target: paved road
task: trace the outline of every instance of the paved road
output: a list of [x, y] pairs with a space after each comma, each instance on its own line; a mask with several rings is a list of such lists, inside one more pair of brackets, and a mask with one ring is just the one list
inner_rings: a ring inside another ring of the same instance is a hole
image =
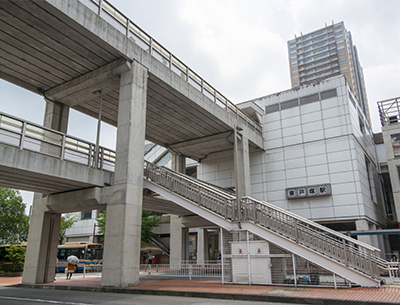
[[[139, 304], [154, 305], [188, 305], [192, 304], [201, 305], [209, 304], [214, 305], [228, 305], [226, 304], [242, 305], [249, 304], [249, 301], [214, 300], [213, 299], [191, 298], [181, 297], [159, 296], [138, 295], [110, 293], [71, 291], [43, 289], [13, 288], [9, 287], [0, 287], [0, 305], [36, 305], [40, 304], [83, 305], [99, 304], [122, 305], [128, 304], [133, 305]], [[250, 302], [251, 305], [293, 305], [295, 304], [282, 303]]]

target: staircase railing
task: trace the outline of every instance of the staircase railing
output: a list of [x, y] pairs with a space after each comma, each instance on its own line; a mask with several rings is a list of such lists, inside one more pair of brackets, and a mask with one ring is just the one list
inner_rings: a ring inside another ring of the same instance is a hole
[[380, 250], [376, 248], [323, 226], [290, 212], [268, 203], [256, 200], [246, 196], [242, 201], [241, 206], [244, 220], [253, 222], [313, 250], [340, 262], [347, 266], [362, 272], [376, 278], [380, 277], [380, 269], [386, 268], [386, 262], [377, 255]]
[[200, 206], [204, 207], [230, 220], [236, 220], [237, 218], [235, 214], [236, 197], [208, 184], [197, 181], [179, 173], [177, 173], [164, 167], [160, 167], [145, 160], [144, 167], [144, 178], [153, 182], [196, 203]]
[[161, 238], [160, 239], [157, 235], [153, 235], [151, 239], [152, 239], [153, 244], [154, 244], [158, 247], [168, 256], [170, 256], [170, 250], [169, 246], [166, 245]]

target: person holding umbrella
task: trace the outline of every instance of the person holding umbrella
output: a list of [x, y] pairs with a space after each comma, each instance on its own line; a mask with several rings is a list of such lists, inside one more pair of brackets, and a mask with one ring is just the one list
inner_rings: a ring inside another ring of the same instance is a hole
[[74, 273], [75, 269], [75, 264], [76, 266], [79, 262], [79, 260], [76, 256], [72, 255], [67, 257], [67, 276], [66, 278], [67, 280], [72, 278], [72, 273]]

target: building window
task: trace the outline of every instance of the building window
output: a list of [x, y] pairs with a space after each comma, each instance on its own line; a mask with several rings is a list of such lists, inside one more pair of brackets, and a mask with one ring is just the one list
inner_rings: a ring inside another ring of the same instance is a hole
[[92, 212], [91, 210], [89, 211], [83, 211], [81, 215], [81, 220], [90, 219], [92, 218]]
[[393, 148], [394, 157], [400, 157], [400, 134], [393, 134], [395, 135], [391, 135], [392, 146]]
[[171, 153], [170, 153], [167, 151], [163, 153], [154, 163], [159, 166], [163, 166], [167, 164], [171, 159]]

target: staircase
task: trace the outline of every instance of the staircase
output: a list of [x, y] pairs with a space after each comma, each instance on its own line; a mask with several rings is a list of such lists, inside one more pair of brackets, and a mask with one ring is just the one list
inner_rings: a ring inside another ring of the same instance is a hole
[[255, 234], [280, 247], [342, 277], [351, 282], [366, 287], [380, 287], [380, 272], [387, 267], [387, 263], [377, 255], [381, 250], [330, 229], [271, 204], [248, 197], [243, 198], [240, 203], [241, 223], [237, 223], [238, 210], [235, 195], [224, 190], [193, 178], [163, 167], [159, 167], [149, 162], [145, 162], [144, 171], [144, 186], [204, 218], [229, 231], [237, 229], [239, 224], [243, 229]]

